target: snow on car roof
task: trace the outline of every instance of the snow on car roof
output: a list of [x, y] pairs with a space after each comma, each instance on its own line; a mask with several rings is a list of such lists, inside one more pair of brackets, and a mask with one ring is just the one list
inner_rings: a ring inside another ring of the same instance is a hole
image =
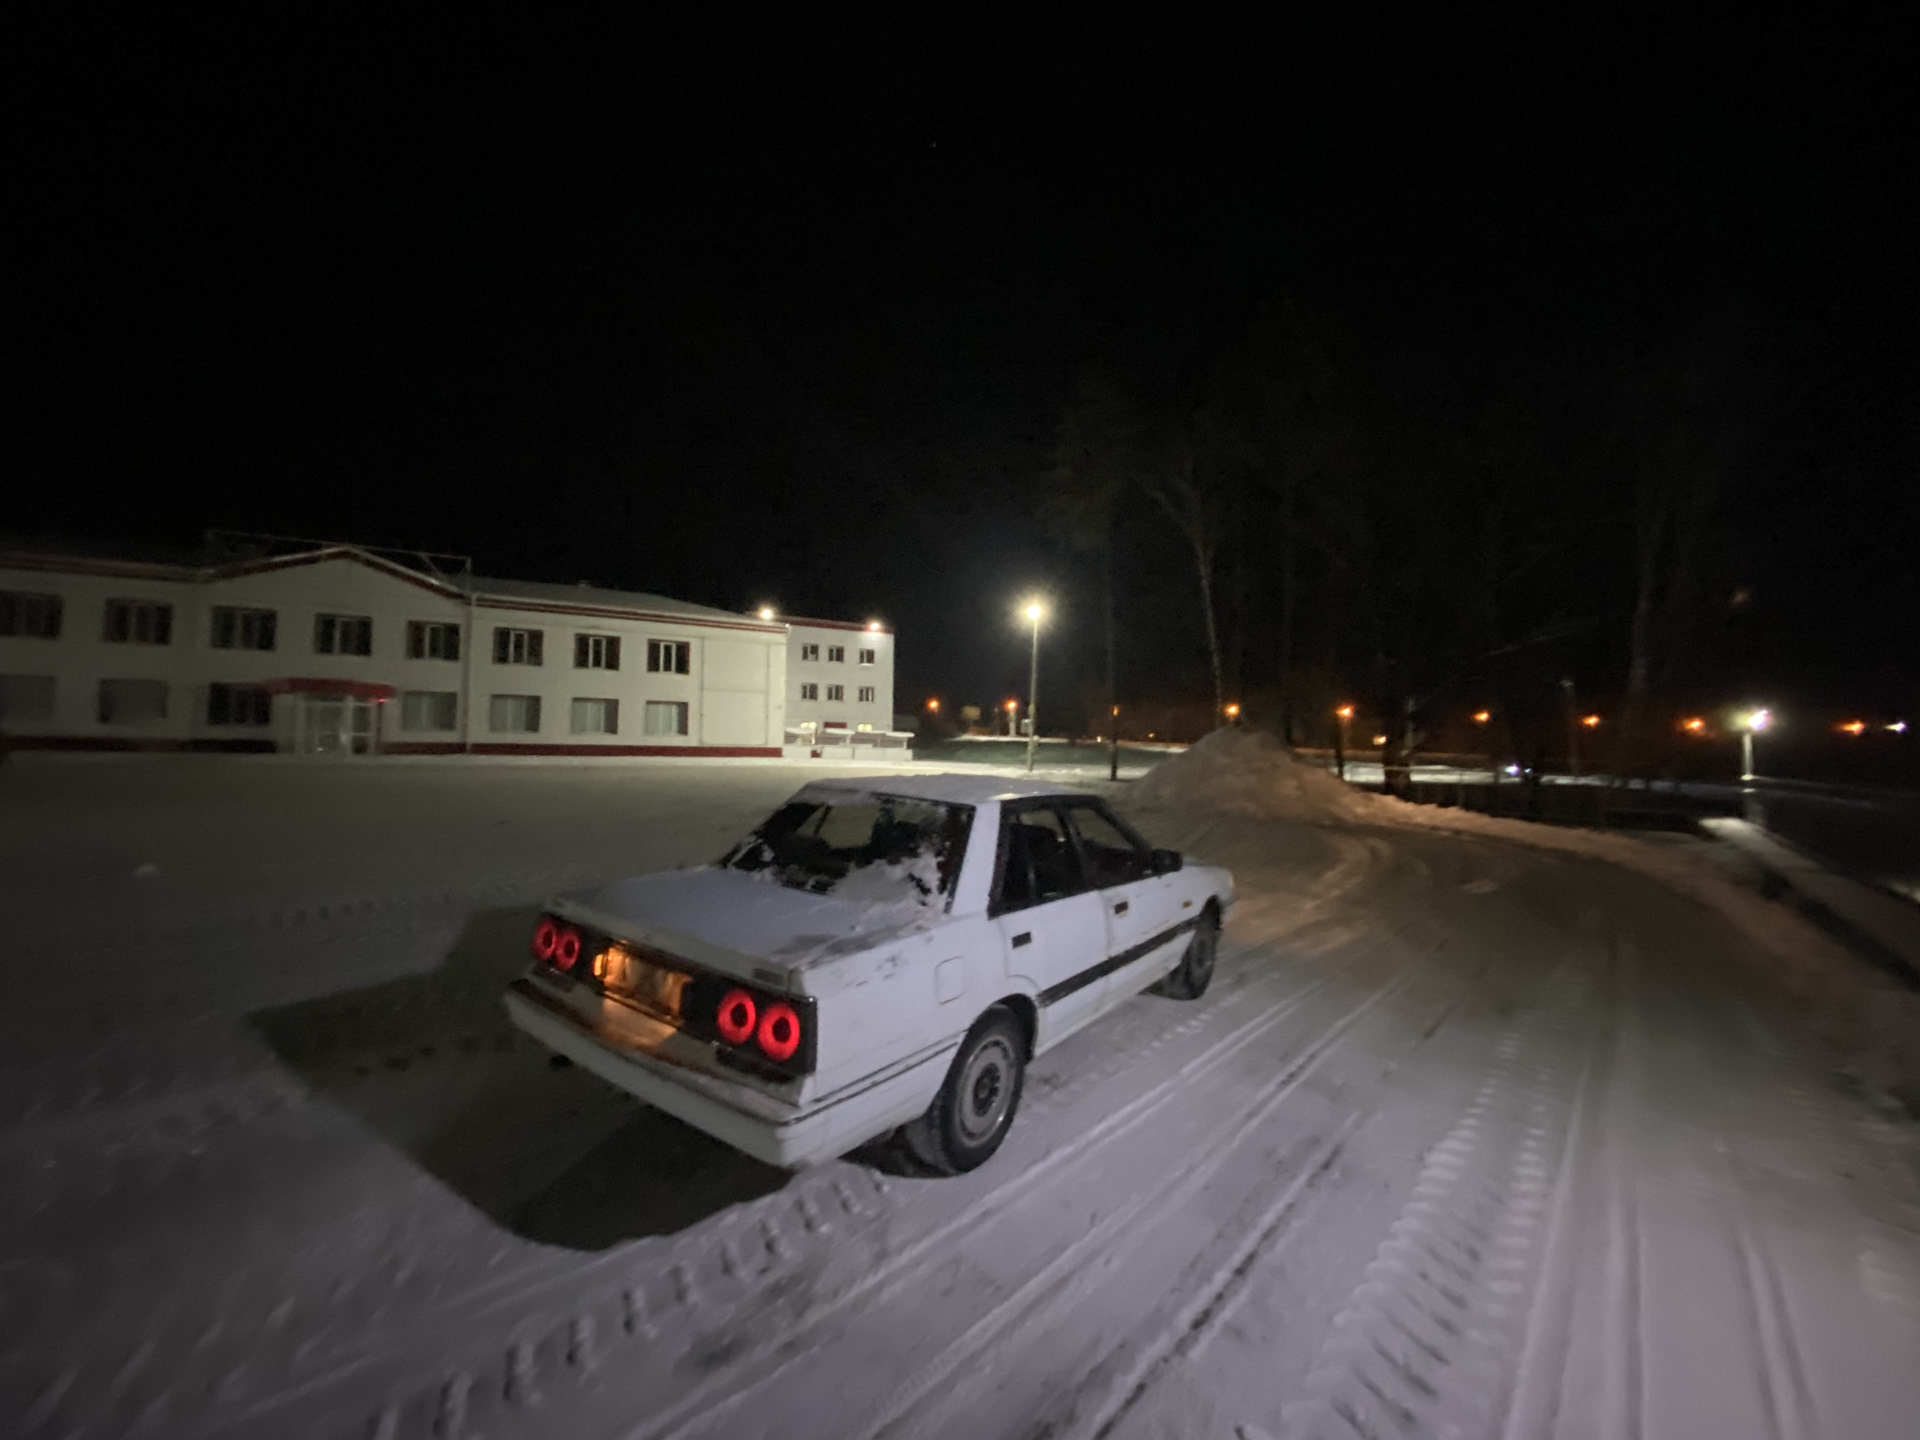
[[901, 775], [827, 778], [809, 783], [808, 789], [836, 788], [855, 792], [888, 794], [948, 803], [977, 804], [1020, 798], [1090, 793], [1052, 782], [996, 776], [945, 772], [927, 775]]

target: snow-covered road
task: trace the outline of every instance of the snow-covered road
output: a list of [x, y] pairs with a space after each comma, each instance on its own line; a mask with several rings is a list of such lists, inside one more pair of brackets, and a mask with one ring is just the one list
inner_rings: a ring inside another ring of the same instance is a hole
[[707, 857], [803, 778], [785, 766], [376, 766], [330, 770], [218, 760], [60, 762], [29, 759], [0, 773], [9, 1002], [0, 1013], [0, 1433], [49, 1436], [950, 1437], [1908, 1437], [1920, 1407], [1920, 1198], [1912, 1128], [1840, 1080], [1747, 942], [1708, 909], [1626, 869], [1483, 837], [1162, 809], [1146, 820], [1154, 838], [1233, 865], [1242, 895], [1212, 992], [1198, 1005], [1142, 996], [1038, 1062], [1007, 1147], [974, 1175], [929, 1181], [876, 1153], [791, 1176], [762, 1167], [546, 1058], [506, 1029], [496, 996], [521, 961], [530, 907], [550, 889]]

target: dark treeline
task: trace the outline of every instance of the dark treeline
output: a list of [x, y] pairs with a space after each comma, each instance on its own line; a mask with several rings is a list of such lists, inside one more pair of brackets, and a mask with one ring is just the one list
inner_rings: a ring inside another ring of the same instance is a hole
[[[1040, 503], [1043, 521], [1075, 558], [1076, 587], [1100, 598], [1095, 643], [1080, 658], [1081, 725], [1100, 732], [1111, 703], [1141, 718], [1123, 732], [1206, 730], [1231, 703], [1300, 744], [1328, 743], [1336, 705], [1354, 703], [1362, 728], [1389, 735], [1391, 749], [1493, 749], [1524, 762], [1564, 759], [1570, 738], [1616, 767], [1647, 770], [1664, 764], [1679, 715], [1711, 701], [1712, 655], [1754, 593], [1737, 522], [1746, 489], [1764, 472], [1753, 451], [1754, 408], [1768, 402], [1737, 321], [1612, 338], [1575, 362], [1511, 353], [1469, 364], [1370, 348], [1300, 303], [1266, 303], [1217, 353], [1168, 373], [1149, 366], [1088, 363], [1063, 406]], [[1199, 656], [1178, 698], [1127, 654], [1140, 565], [1184, 566]]]

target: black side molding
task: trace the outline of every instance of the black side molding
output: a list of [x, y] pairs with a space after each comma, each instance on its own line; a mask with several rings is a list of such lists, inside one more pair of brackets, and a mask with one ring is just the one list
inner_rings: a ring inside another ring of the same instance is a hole
[[1031, 942], [1031, 932], [1021, 932], [1013, 937], [1011, 941], [1011, 947], [1018, 948], [1027, 945]]
[[1179, 923], [1039, 993], [1037, 1000], [1041, 1006], [1050, 1005], [1121, 969], [1163, 945], [1198, 926], [1202, 917], [1196, 916]]

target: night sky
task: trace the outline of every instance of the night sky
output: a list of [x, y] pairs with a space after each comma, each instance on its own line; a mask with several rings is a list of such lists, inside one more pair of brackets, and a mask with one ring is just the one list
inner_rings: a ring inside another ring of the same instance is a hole
[[[1018, 687], [1026, 659], [1009, 604], [1034, 584], [1059, 597], [1047, 684], [1067, 684], [1094, 664], [1086, 575], [1036, 527], [1033, 496], [1063, 403], [1088, 363], [1164, 375], [1204, 366], [1264, 298], [1294, 296], [1369, 349], [1406, 388], [1500, 385], [1502, 375], [1578, 374], [1624, 326], [1704, 323], [1737, 335], [1759, 425], [1737, 541], [1757, 598], [1732, 678], [1842, 703], [1914, 696], [1916, 587], [1915, 118], [1896, 20], [1729, 17], [1724, 26], [1620, 28], [1599, 14], [1549, 30], [1395, 10], [1351, 29], [1044, 34], [1005, 17], [946, 28], [772, 34], [743, 12], [724, 35], [537, 25], [475, 30], [464, 16], [404, 29], [328, 6], [260, 14], [62, 15], [11, 39], [8, 520], [18, 536], [190, 545], [210, 526], [465, 552], [483, 572], [655, 590], [710, 604], [891, 621], [902, 633], [901, 707], [926, 693], [990, 702]], [[1191, 575], [1174, 543], [1129, 551], [1127, 691], [1198, 683]]]

